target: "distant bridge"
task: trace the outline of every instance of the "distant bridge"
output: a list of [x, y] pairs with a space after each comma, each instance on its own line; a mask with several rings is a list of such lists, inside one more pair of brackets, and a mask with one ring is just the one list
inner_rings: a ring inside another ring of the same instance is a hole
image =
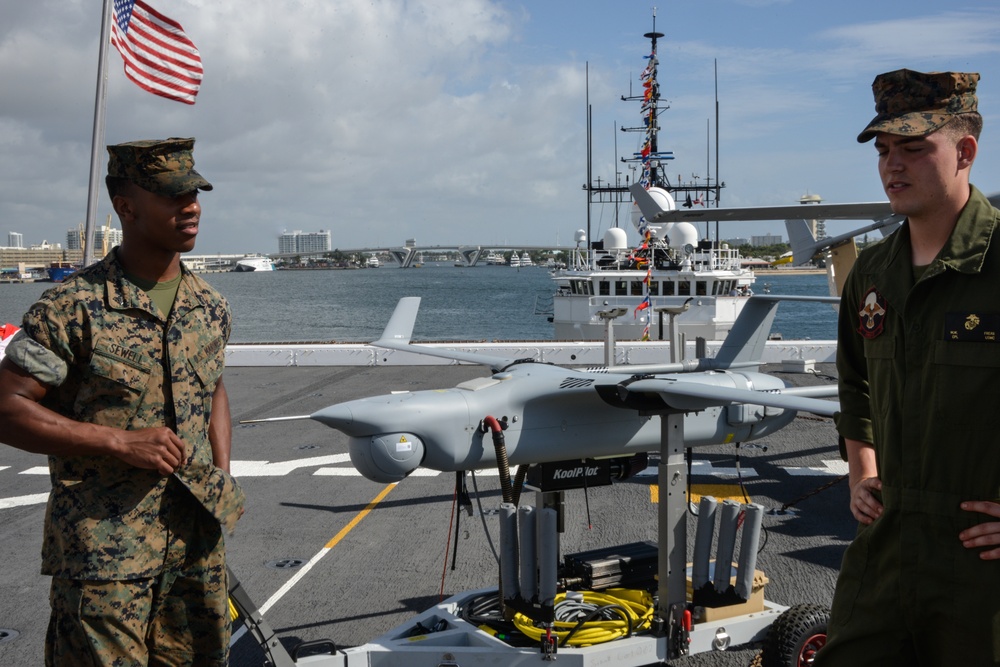
[[[476, 266], [482, 257], [492, 251], [500, 252], [517, 251], [551, 251], [566, 252], [576, 249], [572, 247], [520, 245], [428, 245], [423, 246], [389, 247], [349, 249], [336, 249], [343, 254], [376, 254], [381, 253], [391, 255], [402, 268], [411, 268], [419, 255], [423, 253], [448, 252], [458, 252], [467, 266]], [[277, 253], [267, 255], [273, 259], [286, 259], [295, 257], [328, 255], [331, 251], [303, 253]]]

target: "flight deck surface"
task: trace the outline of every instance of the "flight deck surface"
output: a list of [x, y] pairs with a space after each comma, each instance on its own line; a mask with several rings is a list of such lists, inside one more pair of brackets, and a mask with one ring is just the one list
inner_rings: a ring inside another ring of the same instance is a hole
[[[237, 423], [245, 419], [309, 414], [331, 404], [387, 392], [447, 388], [489, 372], [479, 366], [449, 366], [229, 368], [224, 375], [234, 422], [233, 469], [247, 494], [246, 513], [228, 540], [229, 564], [288, 648], [301, 641], [328, 639], [340, 646], [362, 645], [453, 594], [497, 585], [497, 569], [476, 507], [472, 515], [452, 511], [455, 474], [420, 470], [395, 486], [376, 483], [357, 475], [346, 455], [347, 436], [311, 420], [248, 425]], [[848, 511], [846, 481], [811, 495], [846, 472], [846, 464], [840, 462], [832, 420], [800, 414], [789, 426], [768, 437], [743, 446], [727, 445], [695, 449], [691, 493], [741, 498], [740, 477], [750, 500], [767, 508], [757, 568], [767, 575], [766, 598], [781, 605], [812, 603], [828, 606], [844, 548], [852, 537], [856, 526]], [[48, 614], [48, 578], [38, 574], [45, 495], [49, 487], [45, 458], [0, 446], [0, 644], [0, 663], [14, 665], [41, 665]], [[559, 551], [565, 554], [657, 538], [657, 476], [652, 472], [611, 486], [567, 492], [565, 523]], [[500, 486], [496, 471], [482, 470], [475, 477], [491, 537], [496, 543]], [[675, 665], [734, 667], [746, 665], [756, 652], [749, 647], [734, 647], [725, 652], [703, 654], [677, 660]], [[236, 667], [260, 666], [264, 655], [237, 626], [231, 662]], [[778, 374], [794, 384], [818, 384], [827, 380], [804, 374]], [[458, 542], [455, 570], [451, 569], [455, 532]], [[821, 372], [834, 373], [830, 364], [820, 364]], [[689, 518], [689, 536], [694, 536], [694, 517]]]

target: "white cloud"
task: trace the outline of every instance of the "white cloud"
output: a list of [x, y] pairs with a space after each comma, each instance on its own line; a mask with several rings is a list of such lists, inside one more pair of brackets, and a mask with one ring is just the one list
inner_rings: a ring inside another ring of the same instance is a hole
[[[203, 197], [205, 212], [198, 252], [274, 251], [281, 229], [332, 229], [337, 247], [398, 244], [414, 235], [422, 243], [496, 241], [545, 244], [569, 237], [584, 221], [586, 62], [590, 63], [589, 88], [594, 114], [594, 175], [605, 181], [631, 172], [614, 157], [637, 149], [637, 136], [612, 129], [638, 124], [638, 108], [619, 101], [645, 63], [648, 6], [612, 9], [598, 0], [579, 3], [454, 0], [176, 0], [158, 8], [182, 23], [202, 52], [207, 74], [194, 107], [155, 98], [125, 79], [117, 53], [109, 53], [107, 144], [147, 137], [196, 136], [198, 168], [217, 188]], [[671, 107], [661, 116], [661, 147], [673, 149], [678, 158], [668, 170], [704, 175], [708, 141], [714, 170], [714, 62], [718, 61], [724, 203], [756, 205], [791, 201], [810, 188], [832, 201], [881, 199], [867, 152], [852, 141], [871, 114], [870, 82], [875, 73], [898, 67], [983, 70], [980, 96], [987, 120], [984, 145], [1000, 112], [997, 56], [1000, 13], [994, 4], [952, 11], [915, 7], [908, 18], [894, 19], [892, 11], [847, 0], [839, 12], [865, 20], [789, 24], [812, 6], [796, 2], [721, 3], [702, 9], [680, 6], [661, 13], [657, 27], [670, 35], [660, 44], [662, 90]], [[98, 0], [37, 0], [5, 7], [0, 36], [0, 227], [22, 231], [28, 241], [59, 240], [85, 216], [97, 48]], [[1000, 189], [996, 151], [983, 150], [976, 170]], [[103, 191], [99, 219], [111, 211]]]

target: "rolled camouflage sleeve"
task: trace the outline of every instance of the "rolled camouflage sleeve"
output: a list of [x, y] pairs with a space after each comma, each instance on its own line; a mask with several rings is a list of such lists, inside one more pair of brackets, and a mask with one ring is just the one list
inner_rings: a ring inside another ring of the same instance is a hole
[[65, 381], [68, 373], [68, 363], [45, 344], [52, 340], [48, 319], [43, 313], [47, 311], [46, 307], [36, 304], [25, 316], [22, 329], [18, 331], [8, 344], [5, 353], [10, 360], [40, 382], [50, 386], [59, 386]]

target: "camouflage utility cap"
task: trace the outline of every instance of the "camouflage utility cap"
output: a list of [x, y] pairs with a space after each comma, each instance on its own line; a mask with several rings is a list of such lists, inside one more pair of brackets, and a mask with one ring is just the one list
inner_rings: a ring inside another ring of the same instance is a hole
[[873, 138], [880, 132], [906, 136], [923, 136], [941, 128], [953, 119], [955, 115], [977, 111], [976, 85], [981, 76], [977, 73], [943, 72], [924, 73], [905, 69], [877, 75], [872, 85], [877, 115], [858, 137], [858, 142], [865, 143]]
[[108, 176], [125, 179], [153, 193], [169, 197], [174, 197], [197, 189], [210, 190], [214, 187], [195, 170], [192, 152], [195, 140], [191, 138], [172, 138], [164, 140], [145, 140], [107, 146], [109, 154]]

